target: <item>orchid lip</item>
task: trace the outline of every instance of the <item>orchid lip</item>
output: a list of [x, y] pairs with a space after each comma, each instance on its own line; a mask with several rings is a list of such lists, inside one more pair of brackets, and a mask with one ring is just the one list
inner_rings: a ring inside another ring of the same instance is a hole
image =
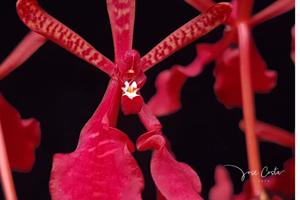
[[140, 95], [136, 93], [139, 91], [139, 87], [138, 89], [136, 81], [132, 81], [131, 83], [127, 81], [124, 82], [124, 87], [121, 88], [123, 92], [123, 96], [127, 96], [128, 98], [132, 100], [134, 98], [138, 96]]

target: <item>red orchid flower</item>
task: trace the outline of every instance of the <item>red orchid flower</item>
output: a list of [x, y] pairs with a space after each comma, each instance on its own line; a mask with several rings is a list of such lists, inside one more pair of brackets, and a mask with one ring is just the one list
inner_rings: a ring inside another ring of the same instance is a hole
[[[167, 146], [166, 141], [161, 133], [161, 125], [147, 108], [139, 92], [146, 80], [145, 72], [152, 67], [180, 49], [212, 30], [226, 20], [231, 11], [230, 5], [225, 3], [215, 4], [202, 15], [196, 17], [171, 34], [148, 53], [141, 58], [138, 52], [132, 49], [135, 4], [135, 0], [107, 0], [108, 11], [112, 28], [115, 51], [115, 64], [99, 52], [80, 36], [48, 14], [39, 6], [37, 0], [19, 0], [17, 4], [17, 11], [22, 21], [31, 29], [38, 34], [56, 43], [75, 55], [102, 70], [111, 77], [107, 90], [100, 105], [94, 114], [81, 131], [79, 143], [75, 152], [63, 155], [58, 153], [54, 158], [50, 184], [51, 195], [53, 199], [116, 199], [141, 199], [141, 192], [144, 186], [142, 174], [136, 162], [131, 154], [134, 150], [134, 146], [125, 134], [115, 128], [120, 103], [124, 114], [139, 114], [141, 120], [149, 132], [141, 136], [138, 143], [138, 150], [153, 149], [153, 154], [151, 165], [151, 172], [161, 198], [170, 199], [200, 199], [201, 184], [197, 175], [190, 167], [183, 163], [177, 162]], [[169, 176], [178, 183], [172, 184], [168, 182]]]
[[[284, 199], [292, 199], [295, 194], [295, 161], [292, 157], [284, 163], [284, 171], [282, 174], [275, 176], [268, 176], [262, 180], [262, 184], [264, 188], [267, 192], [271, 200]], [[215, 170], [215, 183], [214, 187], [210, 189], [209, 200], [233, 200], [245, 200], [252, 199], [252, 189], [250, 183], [246, 182], [241, 193], [237, 195], [233, 195], [233, 185], [231, 181], [230, 176], [228, 172], [224, 166], [217, 166]], [[276, 144], [294, 150], [295, 139], [294, 134], [282, 129], [269, 124], [263, 123], [265, 122], [256, 121], [255, 126], [255, 133], [258, 139]], [[243, 131], [244, 127], [244, 123], [245, 122], [241, 121], [240, 126]]]
[[[196, 76], [201, 72], [205, 65], [213, 60], [217, 60], [214, 74], [216, 78], [214, 89], [219, 100], [228, 107], [242, 107], [245, 121], [246, 142], [247, 146], [248, 160], [249, 167], [251, 171], [260, 169], [260, 163], [259, 152], [256, 137], [254, 133], [255, 118], [254, 103], [254, 92], [260, 92], [265, 93], [273, 89], [276, 83], [276, 72], [266, 70], [266, 64], [260, 56], [255, 46], [253, 38], [251, 36], [251, 28], [263, 22], [288, 11], [294, 8], [294, 0], [283, 0], [277, 1], [252, 17], [251, 16], [252, 7], [254, 2], [253, 0], [232, 0], [233, 10], [231, 17], [228, 20], [227, 27], [224, 33], [223, 39], [215, 44], [209, 45], [203, 45], [204, 49], [198, 56], [193, 63], [185, 68], [176, 66], [170, 70], [162, 71], [163, 75], [158, 76], [157, 82], [157, 94], [149, 100], [149, 105], [155, 114], [160, 115], [168, 114], [177, 110], [180, 108], [180, 93], [184, 83], [187, 78]], [[252, 196], [258, 197], [264, 194], [262, 185], [258, 176], [251, 176]], [[195, 0], [186, 1], [201, 11], [205, 10], [215, 2], [209, 0], [201, 1]], [[169, 106], [162, 105], [166, 102], [177, 102]], [[176, 85], [176, 89], [170, 92], [170, 85]], [[161, 98], [168, 99], [167, 101], [162, 101]], [[232, 45], [238, 46], [236, 48], [230, 47]], [[157, 107], [164, 107], [164, 109], [157, 109]]]

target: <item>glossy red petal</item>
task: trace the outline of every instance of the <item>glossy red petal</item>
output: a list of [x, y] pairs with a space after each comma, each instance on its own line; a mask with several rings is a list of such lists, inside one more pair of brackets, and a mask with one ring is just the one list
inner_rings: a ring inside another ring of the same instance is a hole
[[200, 200], [202, 199], [199, 194], [201, 190], [201, 183], [199, 178], [194, 170], [189, 166], [184, 163], [179, 162], [175, 160], [174, 156], [170, 153], [167, 147], [165, 138], [161, 134], [157, 134], [154, 130], [144, 134], [138, 139], [137, 145], [139, 150], [146, 150], [150, 149], [153, 150], [153, 153], [151, 161], [151, 173], [156, 186], [160, 192], [163, 197], [168, 200], [180, 200], [184, 199], [195, 200]]
[[216, 3], [212, 0], [184, 0], [196, 9], [201, 12], [204, 12]]
[[114, 64], [107, 58], [100, 53], [91, 45], [81, 37], [69, 28], [54, 18], [49, 15], [41, 8], [36, 0], [18, 0], [17, 5], [17, 9], [19, 16], [24, 23], [32, 30], [46, 37], [80, 58], [97, 67], [111, 76], [113, 74]]
[[256, 26], [264, 22], [283, 14], [291, 10], [295, 7], [295, 0], [276, 0], [276, 1], [261, 11], [257, 13], [251, 18], [250, 23], [252, 26]]
[[75, 152], [63, 155], [59, 154], [55, 155], [50, 185], [52, 200], [58, 200], [62, 199], [67, 200], [72, 200], [76, 199], [85, 200], [97, 199], [108, 200], [117, 200], [121, 199], [128, 200], [141, 200], [141, 192], [143, 189], [143, 178], [140, 170], [129, 150], [130, 146], [132, 145], [125, 134], [118, 130], [108, 127], [104, 127], [97, 132], [89, 133], [89, 138], [85, 138], [84, 142], [81, 142]]
[[225, 22], [231, 12], [231, 8], [230, 4], [226, 3], [220, 3], [213, 6], [203, 14], [196, 17], [175, 31], [162, 41], [149, 52], [141, 59], [141, 65], [144, 71], [149, 69], [166, 58], [187, 45], [214, 29], [216, 27]]
[[76, 199], [85, 200], [97, 199], [108, 200], [117, 200], [121, 199], [128, 200], [141, 200], [141, 195], [144, 185], [143, 177], [137, 163], [134, 159], [130, 152], [134, 151], [134, 147], [126, 135], [119, 130], [110, 127], [115, 124], [118, 111], [118, 106], [120, 99], [121, 90], [118, 80], [111, 80], [106, 93], [100, 105], [92, 117], [82, 130], [78, 146], [74, 152], [69, 154], [55, 154], [51, 177], [50, 186], [51, 195], [53, 200], [72, 200]]
[[4, 78], [14, 70], [24, 63], [27, 59], [39, 49], [47, 40], [46, 38], [34, 32], [29, 32], [18, 45], [2, 63], [1, 62], [0, 69], [0, 80]]
[[8, 155], [10, 166], [12, 169], [23, 172], [26, 172], [31, 170], [35, 161], [35, 149], [39, 146], [40, 142], [40, 131], [39, 122], [34, 119], [27, 119], [23, 120], [20, 115], [15, 108], [6, 101], [2, 95], [0, 95], [0, 118]]
[[[288, 148], [294, 149], [295, 147], [295, 138], [294, 134], [291, 133], [278, 127], [259, 121], [256, 121], [255, 126], [255, 133], [257, 137], [261, 140], [274, 143]], [[243, 131], [244, 129], [244, 121], [241, 121], [240, 123], [240, 127]]]
[[[240, 72], [239, 49], [227, 49], [221, 57], [217, 61], [216, 66], [214, 71], [214, 75], [216, 79], [214, 87], [215, 92], [218, 99], [221, 102], [228, 108], [237, 107], [241, 107], [242, 103], [241, 91]], [[276, 85], [277, 75], [275, 71], [267, 70], [267, 65], [259, 54], [253, 43], [250, 52], [252, 68], [251, 75], [252, 73], [252, 87], [255, 93], [267, 93], [271, 91]]]
[[217, 166], [215, 170], [215, 184], [211, 189], [209, 193], [209, 200], [232, 200], [233, 194], [233, 185], [230, 176], [228, 172], [224, 166]]
[[116, 63], [119, 63], [120, 59], [124, 56], [126, 51], [131, 49], [132, 48], [133, 36], [134, 22], [135, 16], [135, 0], [126, 0], [128, 1], [120, 0], [107, 0], [108, 12], [110, 17], [110, 21], [113, 37], [114, 43], [115, 55]]
[[202, 44], [197, 46], [197, 56], [192, 63], [185, 67], [176, 65], [169, 70], [165, 70], [160, 73], [157, 78], [155, 83], [157, 90], [156, 94], [149, 100], [148, 105], [154, 115], [159, 116], [163, 116], [178, 111], [181, 107], [181, 92], [184, 84], [186, 80], [190, 77], [194, 77], [200, 74], [203, 70], [206, 64], [210, 61], [212, 57], [213, 51], [212, 45], [206, 44]]

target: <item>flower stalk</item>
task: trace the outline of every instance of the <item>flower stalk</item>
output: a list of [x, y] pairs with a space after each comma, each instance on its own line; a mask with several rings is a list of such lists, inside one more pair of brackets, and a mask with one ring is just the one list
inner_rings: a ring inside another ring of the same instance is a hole
[[1, 121], [0, 123], [0, 173], [3, 191], [4, 191], [5, 199], [8, 200], [17, 200], [17, 196], [15, 191], [14, 184], [8, 158], [7, 153], [4, 137], [4, 135], [2, 130]]
[[[256, 119], [255, 112], [255, 107], [254, 96], [252, 87], [251, 74], [250, 47], [250, 30], [248, 25], [245, 21], [238, 24], [238, 36], [240, 47], [240, 68], [241, 88], [242, 92], [243, 112], [245, 122], [246, 144], [249, 170], [253, 172], [255, 170], [258, 174], [261, 170], [261, 167], [259, 149], [257, 138], [254, 131], [255, 123]], [[250, 176], [250, 179], [253, 193], [255, 197], [260, 197], [263, 193], [263, 187], [261, 181], [260, 176]]]

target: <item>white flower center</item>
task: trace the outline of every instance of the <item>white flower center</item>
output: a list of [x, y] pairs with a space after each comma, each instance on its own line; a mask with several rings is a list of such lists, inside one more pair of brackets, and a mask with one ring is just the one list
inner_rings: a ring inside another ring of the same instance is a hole
[[131, 84], [127, 81], [125, 81], [124, 85], [125, 86], [121, 88], [123, 92], [123, 97], [125, 94], [128, 98], [132, 99], [137, 96], [139, 96], [139, 94], [137, 94], [137, 93], [139, 89], [138, 87], [137, 89], [137, 84], [134, 80]]

